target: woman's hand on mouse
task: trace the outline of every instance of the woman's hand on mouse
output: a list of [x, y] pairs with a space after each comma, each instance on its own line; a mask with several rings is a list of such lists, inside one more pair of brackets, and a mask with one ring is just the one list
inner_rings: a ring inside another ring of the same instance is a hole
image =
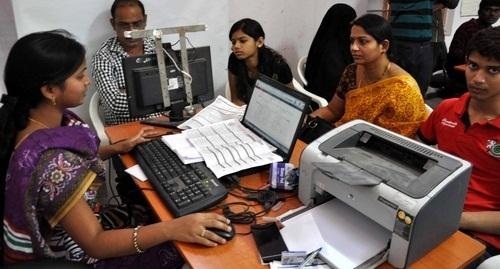
[[214, 213], [194, 213], [166, 222], [168, 226], [168, 231], [170, 240], [182, 241], [183, 242], [197, 243], [202, 245], [214, 247], [220, 244], [225, 244], [226, 240], [213, 232], [207, 229], [212, 228], [228, 231], [231, 231], [230, 221], [222, 215]]

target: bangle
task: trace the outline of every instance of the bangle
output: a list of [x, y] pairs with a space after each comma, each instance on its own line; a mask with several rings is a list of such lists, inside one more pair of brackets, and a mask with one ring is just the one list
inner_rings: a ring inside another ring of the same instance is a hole
[[137, 237], [138, 235], [138, 231], [142, 226], [139, 225], [134, 228], [133, 229], [133, 236], [132, 240], [133, 246], [138, 254], [140, 254], [144, 252], [139, 246]]

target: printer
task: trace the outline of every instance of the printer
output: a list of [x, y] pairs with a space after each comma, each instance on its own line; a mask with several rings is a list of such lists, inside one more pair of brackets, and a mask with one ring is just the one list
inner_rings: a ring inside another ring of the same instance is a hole
[[[404, 268], [409, 266], [454, 233], [458, 228], [471, 170], [470, 163], [434, 148], [361, 120], [354, 120], [330, 131], [307, 146], [302, 153], [300, 160], [300, 173], [298, 195], [302, 203], [311, 207], [333, 197], [346, 204], [348, 208], [362, 214], [364, 219], [386, 230], [387, 238], [384, 247], [385, 254], [382, 259], [387, 259], [389, 263], [397, 268]], [[320, 255], [326, 262], [335, 267], [334, 261]]]

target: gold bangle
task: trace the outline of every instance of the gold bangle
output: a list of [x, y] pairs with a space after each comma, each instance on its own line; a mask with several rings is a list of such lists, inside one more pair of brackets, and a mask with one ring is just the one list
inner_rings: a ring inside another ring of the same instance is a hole
[[138, 231], [142, 226], [139, 225], [134, 228], [133, 229], [133, 237], [132, 239], [133, 245], [135, 249], [137, 254], [140, 254], [144, 252], [139, 246], [137, 236], [138, 238]]

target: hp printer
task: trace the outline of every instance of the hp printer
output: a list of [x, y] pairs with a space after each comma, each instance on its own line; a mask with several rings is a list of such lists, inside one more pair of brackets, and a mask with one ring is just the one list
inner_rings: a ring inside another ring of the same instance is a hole
[[[471, 169], [470, 163], [426, 145], [361, 120], [355, 120], [336, 128], [314, 141], [305, 148], [300, 160], [299, 198], [305, 205], [312, 206], [320, 203], [327, 198], [334, 198], [346, 204], [348, 208], [362, 214], [365, 220], [372, 222], [386, 230], [387, 238], [384, 259], [397, 268], [407, 267], [445, 240], [457, 230], [462, 210]], [[320, 254], [325, 261], [336, 267], [335, 262]]]

